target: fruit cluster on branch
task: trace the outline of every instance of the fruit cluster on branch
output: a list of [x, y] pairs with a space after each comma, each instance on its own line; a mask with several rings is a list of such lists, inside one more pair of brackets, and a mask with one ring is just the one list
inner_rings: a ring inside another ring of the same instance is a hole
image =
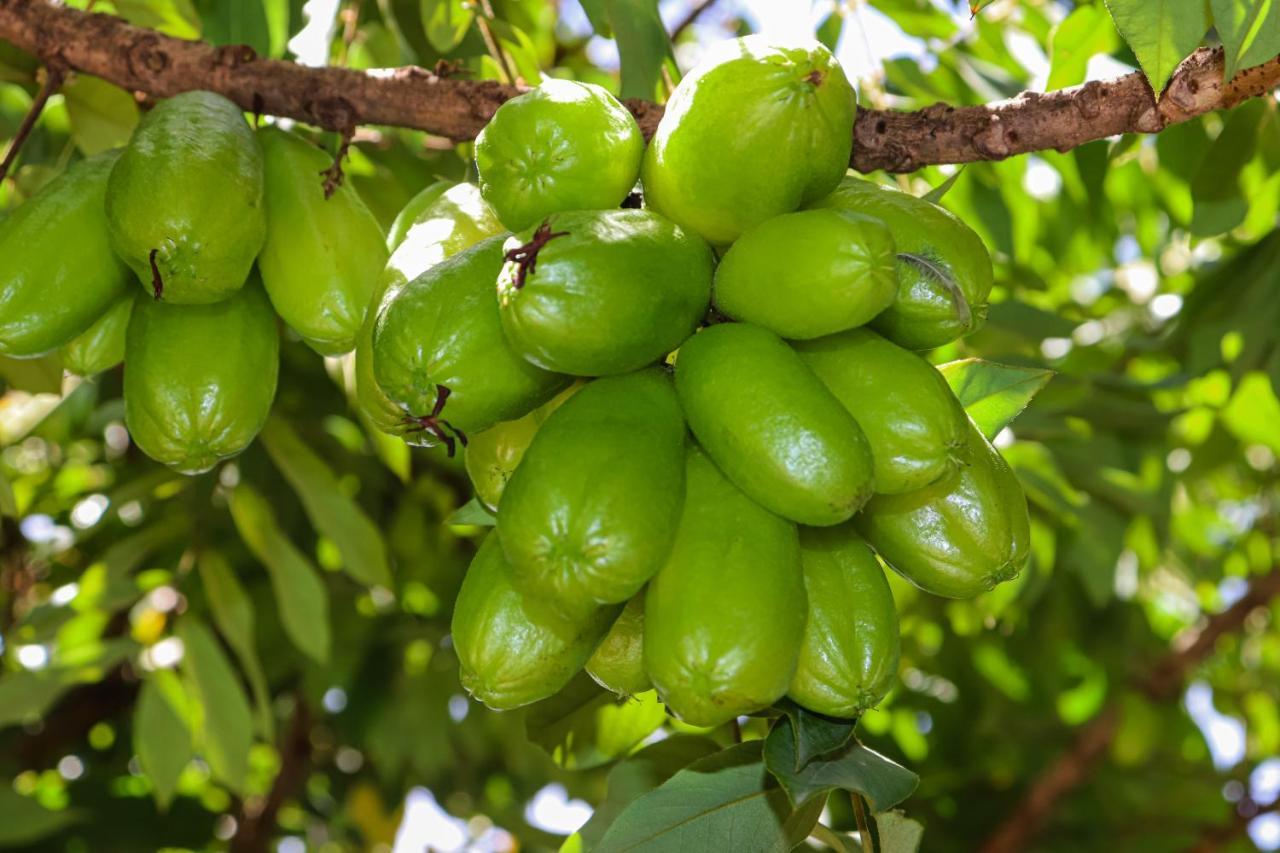
[[[294, 118], [334, 132], [348, 133], [361, 124], [411, 127], [454, 140], [473, 139], [502, 103], [519, 91], [496, 82], [453, 79], [413, 67], [365, 72], [339, 68], [309, 68], [291, 62], [259, 58], [249, 46], [216, 46], [169, 37], [104, 14], [93, 14], [39, 0], [0, 0], [0, 36], [45, 62], [96, 75], [126, 89], [161, 98], [202, 88], [222, 94], [246, 111]], [[1196, 116], [1266, 94], [1280, 82], [1280, 57], [1239, 73], [1230, 83], [1223, 82], [1222, 50], [1204, 48], [1191, 55], [1177, 71], [1158, 101], [1141, 72], [1042, 95], [1029, 92], [1005, 102], [966, 107], [938, 104], [916, 112], [859, 109], [851, 164], [859, 171], [909, 172], [931, 164], [995, 160], [1039, 150], [1067, 150], [1094, 140], [1129, 132], [1153, 133]], [[627, 101], [647, 139], [656, 127], [663, 107], [644, 101]]]

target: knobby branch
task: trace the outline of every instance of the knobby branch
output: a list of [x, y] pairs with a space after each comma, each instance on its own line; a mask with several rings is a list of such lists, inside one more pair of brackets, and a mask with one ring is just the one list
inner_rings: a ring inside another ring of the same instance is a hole
[[[459, 80], [414, 67], [368, 71], [306, 67], [288, 61], [259, 58], [249, 46], [217, 46], [170, 37], [104, 14], [89, 13], [41, 0], [0, 0], [0, 36], [49, 65], [95, 75], [130, 91], [159, 99], [195, 89], [209, 89], [225, 96], [249, 112], [291, 118], [342, 134], [359, 125], [382, 125], [412, 128], [455, 141], [474, 138], [500, 105], [521, 90], [493, 81]], [[1028, 92], [1005, 102], [965, 107], [937, 104], [918, 111], [859, 109], [855, 125], [855, 144], [851, 164], [858, 171], [910, 172], [927, 165], [996, 160], [1039, 150], [1066, 151], [1086, 143], [1124, 133], [1156, 133], [1170, 125], [1271, 92], [1280, 82], [1280, 57], [1240, 72], [1230, 83], [1224, 82], [1221, 49], [1200, 48], [1183, 62], [1158, 101], [1141, 72], [1044, 94]], [[662, 115], [662, 106], [633, 99], [627, 103], [648, 138]]]

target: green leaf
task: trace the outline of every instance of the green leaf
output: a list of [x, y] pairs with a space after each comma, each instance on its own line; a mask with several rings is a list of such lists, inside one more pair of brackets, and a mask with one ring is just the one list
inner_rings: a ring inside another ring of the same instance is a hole
[[497, 520], [496, 514], [490, 510], [477, 498], [473, 498], [447, 518], [444, 524], [452, 526], [470, 526], [487, 527], [496, 526]]
[[6, 674], [0, 680], [0, 728], [41, 718], [74, 683], [62, 673], [45, 671], [37, 672], [23, 670]]
[[947, 179], [924, 195], [923, 200], [936, 204], [940, 203], [942, 199], [953, 186], [964, 171], [966, 167], [962, 166], [954, 171]]
[[905, 816], [901, 810], [881, 812], [875, 816], [876, 828], [879, 839], [879, 853], [918, 853], [924, 831], [922, 824]]
[[184, 643], [184, 654], [181, 666], [199, 708], [193, 715], [197, 720], [198, 739], [213, 774], [237, 793], [242, 793], [248, 769], [248, 758], [253, 739], [251, 711], [243, 686], [213, 633], [193, 615], [186, 615], [178, 622], [177, 635]]
[[840, 720], [813, 713], [788, 700], [784, 700], [777, 705], [791, 721], [796, 763], [794, 769], [800, 770], [816, 757], [833, 751], [845, 745], [853, 737], [856, 720]]
[[199, 39], [201, 35], [201, 25], [200, 18], [190, 0], [113, 0], [117, 13], [131, 23], [141, 27], [157, 30], [168, 35], [184, 39]]
[[3, 471], [0, 471], [0, 516], [7, 516], [13, 518], [18, 518], [18, 509], [15, 495], [11, 483]]
[[731, 850], [735, 853], [768, 853], [790, 850], [806, 837], [811, 826], [804, 826], [813, 809], [793, 810], [784, 791], [772, 780], [763, 763], [760, 740], [737, 745], [700, 760], [680, 771], [659, 787], [637, 798], [618, 816], [594, 850], [598, 853], [619, 853], [623, 851]]
[[73, 81], [62, 89], [73, 139], [82, 153], [90, 156], [127, 144], [139, 119], [139, 109], [132, 95], [124, 90], [96, 77], [78, 73]]
[[[179, 711], [172, 706], [155, 679], [149, 678], [144, 681], [138, 697], [133, 720], [134, 749], [151, 784], [159, 809], [166, 811], [177, 789], [179, 777], [193, 755], [191, 731]], [[175, 684], [180, 688], [180, 682], [174, 679]]]
[[267, 569], [271, 579], [279, 612], [285, 631], [298, 648], [319, 663], [327, 662], [330, 645], [329, 607], [327, 590], [315, 566], [297, 549], [280, 528], [274, 514], [265, 499], [244, 482], [232, 491], [229, 502], [232, 516], [241, 537], [254, 555]]
[[1053, 29], [1049, 44], [1050, 68], [1046, 89], [1052, 91], [1076, 85], [1086, 80], [1088, 62], [1094, 55], [1114, 53], [1121, 45], [1114, 27], [1108, 25], [1105, 9], [1099, 5], [1082, 5], [1077, 7]]
[[474, 6], [461, 0], [420, 0], [420, 18], [425, 35], [433, 48], [443, 54], [448, 54], [458, 46], [466, 35], [475, 18]]
[[611, 32], [609, 23], [607, 7], [607, 0], [580, 0], [581, 5], [595, 34], [607, 38]]
[[816, 39], [834, 53], [843, 31], [846, 19], [844, 6], [838, 3], [824, 21], [816, 28]]
[[[60, 648], [51, 667], [38, 671], [21, 670], [0, 676], [0, 727], [34, 720], [45, 716], [67, 691], [79, 684], [99, 682], [110, 672], [116, 669], [138, 647], [132, 640], [125, 638], [102, 640], [94, 636], [78, 640], [67, 634], [68, 648], [64, 653]], [[79, 625], [101, 629], [102, 619], [91, 619]], [[61, 633], [66, 634], [65, 623]]]
[[590, 819], [578, 832], [585, 849], [593, 850], [617, 817], [634, 800], [664, 783], [679, 770], [720, 750], [720, 746], [708, 738], [690, 735], [674, 735], [640, 750], [611, 769], [607, 778], [607, 792], [604, 800], [595, 809]]
[[376, 525], [353, 499], [344, 493], [335, 476], [322, 459], [303, 443], [294, 430], [281, 418], [273, 415], [260, 433], [260, 438], [276, 466], [280, 469], [302, 503], [308, 517], [318, 532], [332, 540], [342, 555], [344, 569], [353, 579], [368, 586], [378, 585], [389, 588], [393, 584], [384, 540]]
[[876, 0], [874, 6], [875, 10], [887, 16], [906, 32], [918, 38], [950, 39], [958, 32], [958, 27], [953, 17], [930, 0]]
[[1223, 130], [1205, 152], [1191, 183], [1193, 210], [1190, 231], [1197, 236], [1214, 236], [1230, 230], [1240, 224], [1248, 213], [1249, 202], [1241, 186], [1241, 174], [1255, 153], [1261, 124], [1272, 108], [1262, 99], [1246, 102], [1229, 113]]
[[228, 562], [218, 551], [203, 551], [196, 562], [216, 626], [236, 655], [248, 678], [257, 712], [259, 733], [269, 742], [274, 742], [274, 725], [269, 691], [255, 645], [255, 615], [252, 603]]
[[35, 394], [39, 393], [60, 394], [62, 389], [63, 370], [60, 357], [56, 352], [42, 357], [31, 359], [17, 359], [0, 356], [0, 377], [9, 388]]
[[0, 787], [0, 847], [15, 848], [31, 845], [83, 820], [87, 815], [84, 811], [76, 809], [53, 810], [47, 809], [34, 798], [20, 795], [7, 784]]
[[764, 759], [769, 771], [795, 803], [801, 804], [816, 796], [837, 788], [860, 793], [866, 798], [874, 811], [883, 811], [899, 803], [913, 792], [919, 780], [915, 774], [863, 745], [855, 739], [851, 739], [841, 748], [812, 759], [797, 771], [796, 735], [792, 731], [792, 720], [785, 715], [775, 723], [765, 742]]
[[664, 62], [674, 59], [669, 36], [659, 14], [657, 0], [605, 0], [609, 20], [619, 52], [621, 67], [621, 97], [654, 100], [661, 79]]
[[1268, 374], [1258, 371], [1252, 371], [1241, 377], [1229, 401], [1220, 414], [1223, 424], [1241, 442], [1247, 444], [1262, 444], [1280, 456], [1280, 403]]
[[1210, 27], [1205, 0], [1106, 0], [1106, 4], [1119, 31], [1135, 54], [1153, 89], [1159, 95], [1179, 63], [1197, 47]]
[[1004, 365], [977, 359], [964, 359], [944, 364], [939, 368], [964, 408], [985, 436], [990, 440], [1017, 417], [1054, 375], [1052, 370]]
[[665, 708], [652, 690], [627, 698], [620, 698], [604, 690], [584, 673], [580, 673], [558, 694], [529, 707], [525, 721], [527, 738], [547, 751], [558, 765], [567, 769], [584, 769], [605, 764], [625, 755], [666, 720]]
[[1275, 0], [1209, 0], [1215, 26], [1224, 48], [1224, 79], [1231, 80], [1239, 70], [1260, 64], [1280, 53], [1280, 3]]

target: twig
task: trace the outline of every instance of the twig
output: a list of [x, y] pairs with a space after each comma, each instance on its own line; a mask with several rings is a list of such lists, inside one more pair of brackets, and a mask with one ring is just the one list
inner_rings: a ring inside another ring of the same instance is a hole
[[305, 780], [311, 759], [310, 733], [311, 715], [308, 707], [300, 695], [295, 694], [295, 709], [284, 742], [280, 745], [281, 765], [270, 790], [259, 808], [252, 808], [248, 802], [241, 804], [236, 831], [230, 840], [229, 848], [232, 853], [259, 853], [268, 849], [268, 844], [274, 831], [279, 810], [286, 800], [295, 795]]
[[65, 79], [66, 69], [58, 62], [51, 60], [46, 65], [45, 78], [36, 95], [30, 108], [19, 126], [3, 159], [0, 163], [0, 181], [6, 177], [20, 150], [39, 118], [50, 97], [55, 93]]
[[358, 25], [360, 12], [361, 0], [351, 0], [350, 4], [342, 11], [343, 27], [343, 34], [341, 42], [341, 48], [337, 64], [344, 67], [348, 64], [351, 47], [358, 33]]
[[861, 797], [857, 792], [850, 791], [850, 798], [857, 825], [863, 853], [875, 853], [874, 846], [866, 810]]
[[698, 20], [700, 16], [714, 5], [718, 0], [699, 0], [689, 11], [672, 29], [670, 35], [670, 39], [673, 43]]
[[476, 17], [476, 22], [486, 46], [486, 48], [504, 76], [505, 82], [515, 85], [517, 78], [510, 66], [506, 55], [494, 37], [489, 22], [495, 19], [495, 15], [489, 0], [480, 0], [481, 11]]

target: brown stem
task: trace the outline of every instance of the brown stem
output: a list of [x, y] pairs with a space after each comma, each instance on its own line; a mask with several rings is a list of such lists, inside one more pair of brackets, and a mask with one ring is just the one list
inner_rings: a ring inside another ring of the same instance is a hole
[[535, 231], [530, 241], [516, 248], [508, 250], [504, 256], [505, 261], [517, 263], [514, 279], [514, 286], [516, 290], [522, 289], [528, 276], [535, 273], [538, 253], [553, 239], [563, 236], [568, 236], [569, 231], [551, 232], [549, 221], [544, 221]]
[[300, 696], [295, 696], [295, 707], [292, 719], [284, 740], [280, 745], [281, 765], [270, 790], [264, 799], [248, 799], [242, 803], [237, 818], [235, 833], [230, 840], [229, 848], [232, 853], [260, 853], [269, 849], [269, 843], [275, 831], [278, 812], [286, 800], [296, 795], [305, 781], [311, 759], [311, 744], [310, 740], [311, 716], [308, 706]]
[[344, 182], [345, 176], [342, 166], [343, 161], [347, 155], [355, 133], [354, 125], [342, 132], [339, 147], [330, 166], [319, 173], [322, 177], [322, 184], [325, 198], [329, 199]]
[[672, 29], [670, 35], [670, 39], [673, 43], [699, 19], [701, 15], [713, 6], [718, 0], [699, 0], [677, 24]]
[[50, 97], [55, 93], [65, 79], [66, 69], [60, 62], [51, 59], [46, 66], [45, 77], [27, 113], [20, 124], [0, 165], [0, 181], [6, 177], [24, 143], [33, 129]]
[[506, 55], [494, 37], [490, 23], [495, 17], [492, 7], [488, 0], [480, 0], [481, 9], [475, 20], [487, 50], [497, 65], [503, 76], [504, 81], [514, 85], [518, 79], [511, 68]]
[[[370, 73], [337, 67], [309, 68], [285, 61], [260, 58], [244, 46], [227, 48], [173, 38], [102, 14], [93, 14], [43, 0], [0, 0], [0, 37], [49, 62], [59, 58], [67, 67], [93, 74], [123, 88], [161, 98], [200, 88], [220, 93], [246, 109], [295, 119], [338, 133], [358, 124], [380, 124], [418, 129], [456, 141], [474, 138], [500, 104], [521, 90], [496, 82], [444, 78], [415, 67]], [[1009, 101], [966, 107], [938, 104], [916, 112], [860, 109], [854, 128], [855, 143], [851, 163], [858, 171], [909, 172], [931, 164], [997, 160], [1037, 150], [1065, 150], [1122, 133], [1155, 133], [1168, 126], [1263, 95], [1280, 84], [1280, 56], [1239, 73], [1230, 83], [1224, 83], [1221, 48], [1200, 48], [1181, 64], [1158, 102], [1141, 72], [1045, 94], [1025, 93]], [[627, 100], [646, 136], [653, 135], [663, 108], [648, 101]]]
[[426, 415], [406, 415], [404, 424], [412, 432], [430, 432], [445, 446], [448, 457], [452, 458], [455, 454], [456, 448], [455, 440], [465, 447], [468, 443], [467, 435], [441, 416], [452, 391], [444, 385], [436, 385], [436, 397], [432, 411]]

